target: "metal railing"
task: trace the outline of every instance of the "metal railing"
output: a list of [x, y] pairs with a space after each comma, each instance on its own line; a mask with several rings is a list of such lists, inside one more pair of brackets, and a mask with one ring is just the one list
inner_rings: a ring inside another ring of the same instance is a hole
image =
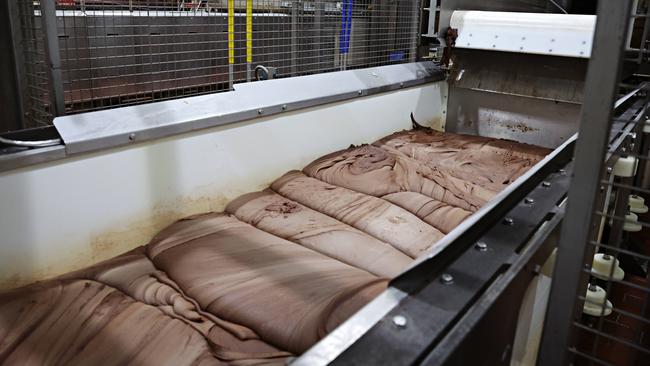
[[[255, 80], [255, 67], [264, 66], [274, 77], [287, 77], [415, 61], [419, 27], [420, 0], [310, 1], [258, 0], [47, 0], [13, 0], [20, 2], [23, 36], [27, 41], [24, 50], [26, 67], [31, 70], [27, 79], [32, 125], [48, 124], [53, 116], [228, 90], [235, 84]], [[51, 35], [54, 23], [57, 35]]]

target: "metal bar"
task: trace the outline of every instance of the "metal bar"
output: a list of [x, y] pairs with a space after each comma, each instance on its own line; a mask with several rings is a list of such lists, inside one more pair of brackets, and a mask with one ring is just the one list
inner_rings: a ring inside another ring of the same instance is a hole
[[246, 64], [246, 78], [247, 82], [251, 82], [251, 68], [253, 60], [253, 4], [253, 0], [246, 0]]
[[624, 42], [633, 0], [600, 1], [598, 5], [598, 17], [594, 39], [594, 45], [587, 75], [578, 142], [576, 146], [575, 157], [576, 162], [575, 173], [569, 194], [566, 218], [563, 224], [556, 265], [553, 278], [562, 280], [553, 281], [551, 289], [537, 365], [564, 365], [568, 360], [568, 348], [571, 342], [572, 332], [572, 321], [579, 305], [574, 295], [580, 291], [586, 279], [581, 272], [586, 247], [594, 229], [592, 225], [596, 199], [599, 192], [602, 165], [606, 151], [618, 82], [620, 77], [625, 46]]
[[290, 39], [291, 47], [291, 56], [290, 73], [293, 77], [297, 75], [298, 47], [298, 31], [299, 23], [298, 19], [299, 15], [299, 10], [302, 5], [302, 1], [293, 1], [291, 11], [291, 41]]
[[28, 108], [26, 102], [28, 96], [28, 92], [26, 83], [25, 62], [24, 51], [25, 45], [23, 42], [20, 20], [20, 13], [18, 7], [17, 0], [9, 0], [6, 2], [8, 19], [10, 30], [9, 36], [11, 40], [13, 58], [14, 60], [14, 67], [16, 87], [17, 93], [14, 94], [17, 99], [17, 114], [19, 119], [14, 126], [18, 129], [26, 128], [25, 119], [25, 112]]
[[52, 103], [52, 110], [54, 116], [65, 115], [65, 105], [63, 81], [61, 71], [61, 61], [58, 36], [56, 10], [55, 0], [45, 0], [40, 2], [41, 8], [41, 18], [43, 30], [45, 38], [45, 48], [48, 64], [50, 83], [50, 99]]
[[418, 20], [420, 13], [420, 1], [416, 0], [411, 0], [412, 5], [411, 22], [410, 36], [409, 55], [409, 61], [414, 63], [417, 59], [417, 50], [420, 31], [420, 24]]
[[235, 29], [234, 25], [235, 21], [234, 4], [234, 0], [228, 0], [228, 63], [229, 65], [228, 70], [228, 74], [229, 90], [233, 90], [234, 76], [235, 50]]

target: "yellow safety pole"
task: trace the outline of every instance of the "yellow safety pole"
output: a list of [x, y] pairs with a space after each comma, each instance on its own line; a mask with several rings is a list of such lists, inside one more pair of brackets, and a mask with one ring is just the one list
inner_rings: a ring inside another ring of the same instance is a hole
[[235, 48], [235, 34], [234, 30], [235, 14], [235, 8], [234, 10], [235, 0], [228, 0], [228, 51], [229, 73], [229, 87], [232, 91], [233, 88], [234, 76]]
[[253, 59], [253, 15], [253, 0], [246, 0], [246, 51], [247, 73], [247, 81], [251, 81], [251, 70]]

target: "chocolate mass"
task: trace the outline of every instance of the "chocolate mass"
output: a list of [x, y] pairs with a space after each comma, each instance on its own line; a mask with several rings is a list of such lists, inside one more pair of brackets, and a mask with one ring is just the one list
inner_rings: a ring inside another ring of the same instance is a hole
[[179, 220], [156, 235], [148, 245], [89, 268], [0, 295], [0, 363], [11, 365], [37, 364], [64, 365], [235, 365], [284, 364], [292, 357], [300, 355], [384, 290], [389, 279], [399, 274], [416, 258], [436, 245], [440, 239], [545, 156], [550, 150], [514, 142], [419, 129], [395, 133], [369, 145], [349, 148], [317, 159], [302, 170], [288, 172], [263, 191], [246, 194], [232, 201], [223, 213], [208, 213]]

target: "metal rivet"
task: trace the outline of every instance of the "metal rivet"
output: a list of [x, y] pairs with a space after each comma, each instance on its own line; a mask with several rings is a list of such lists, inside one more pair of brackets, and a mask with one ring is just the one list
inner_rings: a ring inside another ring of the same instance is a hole
[[287, 110], [287, 105], [285, 104], [284, 105], [283, 104], [281, 108], [283, 109], [281, 110]]
[[362, 91], [360, 90], [356, 93], [358, 93], [358, 95], [362, 95]]
[[257, 113], [260, 115], [263, 114], [263, 109], [258, 109]]
[[604, 186], [600, 186], [600, 190], [601, 192], [605, 190], [605, 187]]
[[522, 40], [526, 40], [526, 37], [522, 37]]
[[566, 170], [564, 169], [559, 169], [558, 172], [559, 174], [564, 175], [566, 174]]
[[581, 50], [579, 54], [581, 55], [584, 55], [584, 52], [582, 51]]
[[394, 325], [395, 325], [400, 328], [404, 328], [405, 327], [407, 323], [407, 319], [404, 316], [400, 315], [396, 315], [398, 316], [394, 316], [392, 320]]
[[453, 276], [447, 273], [445, 273], [441, 275], [441, 282], [445, 284], [449, 284], [453, 282]]
[[503, 223], [507, 225], [513, 225], [515, 220], [510, 217], [506, 217], [505, 219], [504, 217]]
[[467, 46], [470, 46], [470, 43], [468, 41]]
[[400, 84], [400, 87], [404, 87], [404, 83], [402, 81]]
[[553, 52], [553, 49], [549, 49], [549, 52]]
[[472, 37], [474, 35], [470, 33], [469, 36]]
[[495, 45], [491, 46], [494, 48], [497, 46]]
[[547, 181], [543, 181], [545, 182], [542, 182], [542, 186], [547, 188], [551, 186], [551, 183]]
[[131, 133], [131, 135], [130, 133], [128, 137], [131, 141], [135, 140], [136, 136], [135, 133]]
[[586, 41], [582, 41], [582, 44], [585, 45], [586, 43]]
[[535, 202], [533, 198], [532, 198], [526, 197], [528, 198], [525, 198], [524, 202], [529, 205], [535, 204], [533, 203]]
[[495, 37], [495, 39], [499, 37], [498, 35], [495, 35], [494, 39]]
[[486, 243], [484, 242], [479, 242], [475, 244], [475, 248], [480, 251], [486, 251], [488, 247]]
[[607, 167], [607, 173], [611, 173], [613, 169], [611, 168], [613, 167]]
[[555, 42], [555, 39], [551, 39], [551, 42]]
[[521, 50], [522, 50], [525, 48], [523, 47], [518, 48]]

